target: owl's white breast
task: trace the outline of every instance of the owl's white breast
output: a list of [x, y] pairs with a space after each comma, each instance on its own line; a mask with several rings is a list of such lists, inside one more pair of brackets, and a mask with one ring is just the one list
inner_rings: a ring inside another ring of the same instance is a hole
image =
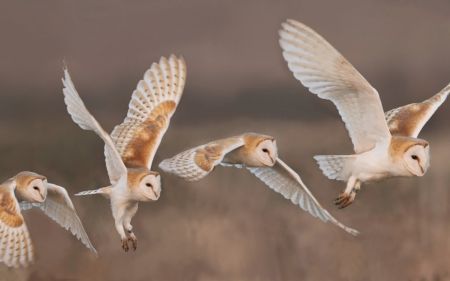
[[357, 178], [363, 182], [367, 182], [378, 181], [387, 178], [397, 176], [410, 176], [410, 174], [405, 167], [401, 161], [395, 161], [394, 158], [389, 155], [389, 151], [388, 146], [384, 145], [380, 145], [369, 151], [362, 153], [358, 155], [353, 163], [351, 175]]

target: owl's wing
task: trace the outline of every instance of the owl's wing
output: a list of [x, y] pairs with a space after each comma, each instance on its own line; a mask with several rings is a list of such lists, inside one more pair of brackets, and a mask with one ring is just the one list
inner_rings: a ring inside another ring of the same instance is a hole
[[302, 181], [299, 175], [280, 159], [278, 157], [276, 164], [272, 167], [247, 167], [248, 170], [273, 190], [281, 194], [292, 202], [311, 214], [312, 216], [320, 219], [324, 222], [330, 222], [345, 230], [347, 232], [353, 235], [357, 235], [359, 232], [346, 226], [337, 220], [325, 209], [320, 205], [316, 198], [312, 195], [310, 191]]
[[20, 211], [20, 208], [17, 200], [14, 195], [13, 190], [3, 184], [0, 187], [0, 261], [10, 267], [26, 266], [33, 262], [34, 255], [33, 252], [33, 247], [28, 230], [23, 217]]
[[289, 20], [282, 25], [280, 32], [280, 44], [283, 51], [283, 56], [295, 77], [299, 81], [313, 93], [324, 99], [332, 101], [337, 108], [345, 124], [353, 143], [355, 152], [359, 153], [372, 149], [376, 143], [390, 139], [390, 134], [384, 116], [382, 105], [378, 93], [350, 63], [322, 37], [310, 28], [300, 22]]
[[414, 103], [390, 110], [385, 115], [391, 134], [394, 135], [407, 136], [416, 138], [422, 129], [429, 120], [446, 99], [450, 92], [450, 84], [443, 89], [441, 91], [430, 98], [420, 103]]
[[215, 167], [221, 163], [226, 154], [244, 145], [244, 141], [242, 137], [238, 136], [239, 137], [232, 137], [211, 142], [188, 150], [180, 153], [171, 158], [163, 160], [159, 165], [159, 166], [163, 171], [174, 174], [188, 181], [197, 181], [209, 174]]
[[127, 170], [111, 138], [108, 133], [106, 133], [102, 127], [90, 113], [85, 106], [76, 89], [72, 81], [67, 68], [65, 68], [64, 71], [65, 76], [62, 80], [64, 87], [63, 89], [64, 99], [68, 111], [72, 119], [81, 129], [94, 131], [99, 136], [100, 136], [105, 143], [105, 150], [104, 152], [106, 165], [109, 177], [112, 184], [116, 183], [121, 177], [127, 173]]
[[95, 253], [97, 253], [88, 236], [78, 216], [71, 200], [65, 188], [51, 183], [47, 183], [47, 199], [42, 203], [36, 203], [20, 202], [20, 209], [25, 210], [35, 207], [39, 207], [45, 214], [64, 228], [68, 230], [88, 248]]
[[186, 77], [186, 67], [184, 59], [171, 55], [169, 59], [162, 57], [158, 63], [154, 63], [144, 75], [143, 79], [138, 84], [132, 95], [129, 105], [129, 110], [123, 123], [115, 127], [111, 136], [125, 164], [129, 167], [146, 167], [150, 170], [154, 156], [162, 138], [169, 126], [170, 120], [175, 111], [183, 93]]

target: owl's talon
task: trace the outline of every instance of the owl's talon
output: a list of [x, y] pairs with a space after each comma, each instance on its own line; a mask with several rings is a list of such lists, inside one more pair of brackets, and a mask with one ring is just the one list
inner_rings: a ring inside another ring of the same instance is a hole
[[128, 238], [128, 242], [129, 241], [132, 243], [133, 251], [136, 251], [137, 247], [137, 239], [135, 235], [134, 234]]
[[129, 239], [122, 239], [122, 247], [125, 252], [128, 252], [129, 251], [128, 240]]
[[334, 201], [335, 205], [337, 205], [339, 209], [342, 209], [350, 205], [354, 201], [356, 194], [356, 190], [353, 190], [349, 193], [351, 194], [348, 194], [344, 192], [339, 195]]
[[345, 193], [341, 193], [334, 201], [335, 206], [336, 205], [340, 205], [343, 201], [345, 201], [347, 196], [346, 195]]

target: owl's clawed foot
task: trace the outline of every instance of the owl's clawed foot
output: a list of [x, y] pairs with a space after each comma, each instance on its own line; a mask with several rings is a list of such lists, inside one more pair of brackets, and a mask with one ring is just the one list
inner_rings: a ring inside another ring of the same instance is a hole
[[130, 248], [129, 247], [128, 242], [131, 242], [131, 245], [134, 252], [137, 248], [137, 238], [135, 237], [129, 237], [127, 238], [122, 240], [122, 247], [125, 252], [128, 252]]
[[339, 209], [342, 209], [350, 205], [354, 200], [356, 196], [356, 190], [353, 190], [349, 193], [343, 192], [334, 200], [334, 204], [338, 206]]
[[122, 249], [126, 252], [128, 252], [129, 248], [128, 243], [128, 239], [126, 238], [121, 240], [122, 245]]
[[128, 243], [131, 242], [131, 246], [134, 252], [137, 248], [137, 239], [133, 232], [130, 231], [127, 236], [127, 237], [122, 239], [121, 241], [123, 250], [126, 252], [128, 252], [130, 248]]
[[135, 235], [133, 234], [135, 233], [131, 233], [129, 237], [128, 236], [128, 241], [131, 241], [133, 249], [133, 251], [136, 251], [137, 247], [137, 239]]

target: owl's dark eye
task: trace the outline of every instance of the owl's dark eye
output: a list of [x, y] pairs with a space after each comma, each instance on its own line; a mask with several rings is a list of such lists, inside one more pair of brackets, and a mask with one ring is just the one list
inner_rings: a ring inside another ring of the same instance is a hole
[[410, 157], [414, 160], [418, 160], [418, 156], [417, 155], [413, 155]]
[[269, 152], [268, 149], [264, 148], [261, 150], [265, 153], [268, 153]]
[[33, 186], [33, 189], [39, 191], [39, 187], [35, 186]]
[[147, 188], [148, 187], [152, 187], [152, 184], [148, 183], [146, 183]]

